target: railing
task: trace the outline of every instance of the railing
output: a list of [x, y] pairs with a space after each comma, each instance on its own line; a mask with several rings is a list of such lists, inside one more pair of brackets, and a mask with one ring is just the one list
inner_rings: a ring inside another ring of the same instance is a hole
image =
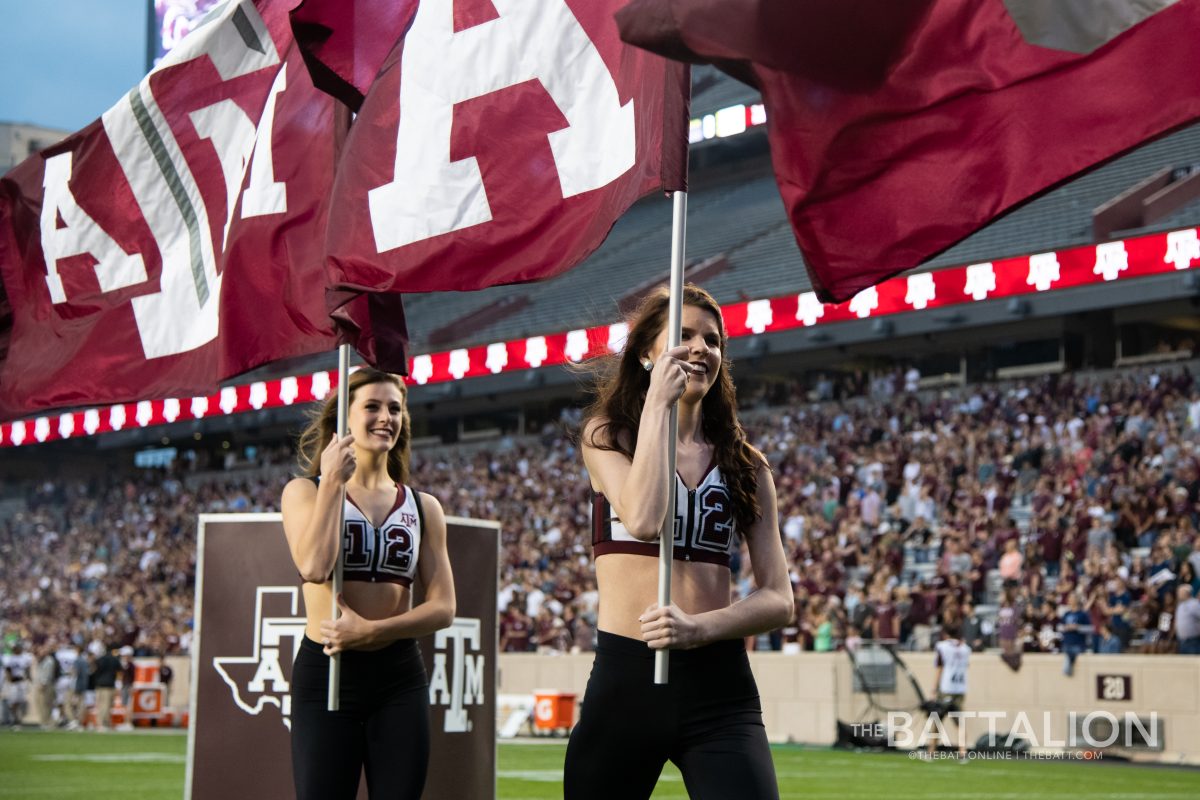
[[1127, 356], [1122, 353], [1120, 340], [1117, 344], [1117, 356], [1114, 363], [1116, 367], [1127, 367], [1163, 363], [1169, 363], [1188, 360], [1194, 357], [1195, 352], [1190, 349], [1161, 352], [1153, 352]]

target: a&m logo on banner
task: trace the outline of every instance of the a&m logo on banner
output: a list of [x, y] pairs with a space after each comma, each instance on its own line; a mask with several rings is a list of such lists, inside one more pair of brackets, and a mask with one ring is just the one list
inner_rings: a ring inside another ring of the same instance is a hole
[[[261, 586], [256, 588], [252, 651], [249, 656], [219, 656], [212, 659], [213, 666], [228, 686], [236, 706], [249, 715], [258, 716], [268, 704], [280, 709], [283, 724], [290, 729], [290, 685], [284, 675], [281, 658], [293, 662], [305, 633], [306, 618], [299, 614], [299, 588], [285, 586]], [[268, 616], [264, 614], [264, 599], [280, 596], [287, 604], [288, 616]], [[290, 638], [290, 646], [281, 657], [282, 643]]]
[[484, 700], [485, 655], [477, 652], [481, 649], [481, 623], [479, 619], [456, 617], [450, 627], [436, 632], [434, 639], [433, 669], [430, 679], [430, 704], [446, 706], [444, 728], [446, 733], [463, 733], [471, 731], [473, 726], [465, 706], [482, 704]]

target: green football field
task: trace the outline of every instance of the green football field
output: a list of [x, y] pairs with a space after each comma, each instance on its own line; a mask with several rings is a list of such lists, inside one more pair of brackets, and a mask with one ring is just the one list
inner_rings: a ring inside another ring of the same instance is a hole
[[[1141, 766], [1111, 762], [1011, 761], [918, 761], [899, 754], [870, 754], [779, 745], [773, 751], [783, 798], [842, 800], [848, 798], [903, 800], [907, 798], [1009, 798], [1016, 800], [1077, 797], [1086, 800], [1193, 800], [1200, 797], [1200, 770]], [[112, 734], [16, 732], [0, 731], [0, 798], [43, 798], [49, 800], [95, 800], [112, 797], [121, 800], [177, 800], [182, 797], [186, 736], [169, 733]], [[563, 743], [504, 744], [499, 747], [498, 798], [560, 798]], [[654, 798], [686, 798], [678, 772], [668, 765]]]

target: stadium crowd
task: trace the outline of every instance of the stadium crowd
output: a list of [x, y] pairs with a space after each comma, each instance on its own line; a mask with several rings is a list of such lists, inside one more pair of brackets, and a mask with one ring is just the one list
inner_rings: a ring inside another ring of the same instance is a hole
[[[938, 626], [953, 622], [974, 648], [1065, 652], [1067, 668], [1081, 651], [1200, 652], [1200, 384], [1187, 368], [1102, 375], [1062, 374], [1011, 384], [983, 384], [948, 390], [920, 391], [912, 371], [857, 376], [759, 393], [747, 405], [778, 403], [743, 411], [745, 427], [775, 468], [781, 528], [790, 557], [796, 604], [796, 622], [749, 646], [828, 650], [872, 638], [927, 649]], [[195, 516], [204, 511], [274, 511], [291, 466], [289, 449], [281, 447], [256, 455], [274, 468], [196, 473], [190, 461], [83, 482], [49, 480], [24, 487], [24, 507], [0, 522], [0, 631], [4, 638], [4, 710], [11, 721], [16, 684], [75, 675], [114, 646], [126, 655], [183, 654], [190, 647], [195, 569]], [[507, 651], [591, 650], [598, 596], [590, 562], [589, 490], [573, 435], [579, 419], [569, 414], [530, 440], [501, 439], [484, 449], [433, 448], [416, 451], [411, 484], [440, 496], [447, 513], [502, 521], [500, 647]], [[732, 592], [749, 592], [752, 578], [735, 558]]]

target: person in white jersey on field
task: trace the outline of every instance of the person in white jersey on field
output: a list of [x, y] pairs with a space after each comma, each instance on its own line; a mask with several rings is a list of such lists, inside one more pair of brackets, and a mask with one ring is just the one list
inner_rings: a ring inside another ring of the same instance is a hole
[[[937, 697], [937, 711], [931, 712], [939, 717], [942, 727], [933, 729], [928, 744], [930, 755], [935, 751], [939, 739], [938, 730], [945, 730], [946, 719], [954, 719], [949, 713], [962, 711], [967, 690], [967, 675], [971, 647], [961, 639], [958, 626], [948, 624], [943, 629], [943, 638], [935, 646], [935, 657]], [[966, 757], [966, 743], [961, 721], [955, 720], [960, 759]]]
[[5, 710], [5, 724], [10, 724], [15, 730], [21, 726], [28, 708], [28, 697], [31, 672], [34, 662], [32, 654], [26, 652], [22, 643], [18, 641], [12, 645], [12, 651], [0, 656], [0, 669], [3, 673], [0, 694]]

